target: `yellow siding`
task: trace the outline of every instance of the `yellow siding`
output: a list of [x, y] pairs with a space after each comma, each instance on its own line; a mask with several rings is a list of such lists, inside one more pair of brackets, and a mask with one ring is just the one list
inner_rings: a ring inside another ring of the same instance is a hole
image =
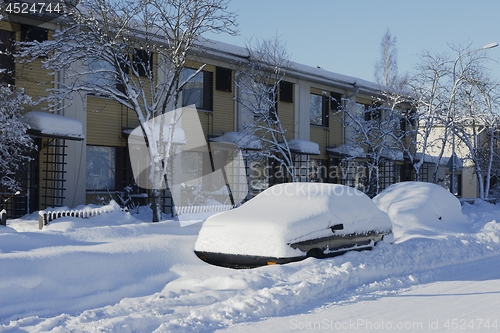
[[339, 112], [338, 114], [330, 115], [329, 126], [330, 124], [330, 133], [328, 145], [330, 147], [338, 146], [342, 144], [343, 144], [343, 129], [342, 116]]
[[213, 134], [216, 135], [222, 134], [223, 132], [227, 132], [234, 131], [234, 103], [231, 92], [225, 92], [219, 91], [214, 89], [214, 112], [213, 119], [214, 123]]
[[126, 141], [122, 136], [122, 127], [135, 127], [133, 126], [126, 126], [132, 123], [133, 117], [127, 114], [127, 108], [109, 99], [91, 96], [87, 96], [87, 131], [86, 136], [88, 145], [124, 146], [126, 145]]
[[314, 157], [314, 158], [319, 159], [325, 159], [326, 157], [326, 145], [328, 133], [327, 128], [325, 128], [317, 126], [311, 126], [310, 131], [310, 141], [317, 143], [319, 145], [319, 149], [321, 153], [322, 154]]
[[[15, 63], [15, 83], [17, 88], [24, 88], [26, 93], [36, 101], [37, 99], [49, 95], [45, 90], [53, 86], [50, 82], [53, 80], [53, 77], [48, 75], [49, 71], [42, 69], [42, 59], [37, 59], [32, 62], [27, 64], [23, 64]], [[21, 38], [21, 25], [19, 24], [2, 21], [0, 24], [0, 29], [15, 32], [15, 37], [18, 42]], [[43, 104], [37, 106], [37, 109], [41, 109], [47, 106]], [[49, 31], [49, 40], [51, 37], [53, 31]]]
[[294, 135], [295, 120], [294, 119], [294, 103], [282, 102], [278, 102], [278, 116], [284, 129], [287, 140], [293, 139]]

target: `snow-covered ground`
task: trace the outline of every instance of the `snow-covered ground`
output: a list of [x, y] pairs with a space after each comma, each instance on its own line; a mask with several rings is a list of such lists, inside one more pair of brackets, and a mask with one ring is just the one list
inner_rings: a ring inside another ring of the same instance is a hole
[[150, 211], [144, 209], [134, 215], [117, 210], [87, 219], [65, 217], [53, 221], [39, 231], [37, 214], [9, 221], [7, 227], [0, 227], [0, 332], [214, 332], [372, 331], [388, 330], [430, 332], [457, 329], [483, 331], [500, 331], [500, 222], [500, 207], [477, 201], [474, 205], [464, 204], [463, 212], [469, 221], [456, 231], [414, 228], [395, 230], [396, 240], [394, 244], [381, 244], [371, 251], [353, 252], [333, 258], [319, 260], [311, 258], [296, 263], [240, 270], [212, 266], [199, 260], [193, 252], [194, 244], [203, 221], [208, 215], [192, 216], [192, 223], [182, 228], [177, 220], [150, 223]]

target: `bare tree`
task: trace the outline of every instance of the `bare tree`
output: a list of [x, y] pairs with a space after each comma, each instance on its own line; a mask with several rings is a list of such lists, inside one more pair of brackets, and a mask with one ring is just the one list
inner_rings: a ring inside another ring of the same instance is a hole
[[375, 64], [375, 70], [374, 75], [377, 82], [382, 85], [389, 87], [396, 87], [399, 83], [398, 71], [397, 56], [397, 46], [396, 48], [397, 38], [392, 35], [389, 29], [387, 29], [384, 35], [380, 44], [381, 57]]
[[484, 66], [484, 55], [478, 56], [471, 56], [461, 65], [460, 72], [464, 74], [456, 84], [455, 108], [460, 111], [454, 113], [454, 124], [453, 129], [459, 141], [466, 151], [466, 158], [473, 163], [476, 177], [478, 181], [480, 199], [486, 199], [490, 190], [490, 180], [492, 176], [492, 167], [495, 154], [494, 150], [497, 133], [500, 102], [500, 95], [499, 84], [490, 79]]
[[[432, 176], [432, 182], [444, 181], [438, 177], [443, 157], [454, 147], [462, 152], [473, 163], [479, 184], [481, 198], [487, 195], [491, 170], [490, 156], [486, 157], [486, 173], [481, 167], [485, 157], [480, 155], [493, 150], [479, 150], [483, 138], [490, 138], [494, 141], [494, 134], [496, 130], [497, 104], [498, 94], [497, 84], [489, 78], [485, 67], [486, 55], [483, 48], [479, 49], [472, 49], [469, 44], [450, 47], [458, 55], [454, 60], [448, 53], [434, 54], [424, 51], [416, 68], [416, 73], [410, 81], [413, 97], [415, 101], [415, 110], [418, 121], [415, 135], [416, 139], [416, 148], [413, 157], [413, 167], [417, 174], [427, 156], [432, 155], [432, 162], [436, 164]], [[453, 145], [454, 137], [458, 139], [457, 143]]]
[[[396, 160], [403, 158], [403, 154], [408, 132], [401, 130], [402, 121], [407, 121], [406, 110], [402, 108], [404, 103], [408, 101], [407, 97], [396, 93], [390, 93], [382, 92], [371, 105], [358, 104], [354, 105], [348, 102], [343, 106], [342, 111], [345, 125], [349, 130], [350, 134], [346, 138], [346, 144], [352, 147], [357, 147], [362, 148], [366, 153], [367, 178], [364, 185], [364, 192], [371, 196], [378, 194], [382, 188], [380, 176], [385, 163], [391, 163]], [[358, 158], [354, 156], [346, 159]]]
[[261, 150], [251, 153], [249, 157], [255, 161], [263, 158], [276, 163], [279, 167], [284, 169], [286, 174], [295, 182], [295, 172], [293, 162], [293, 158], [286, 135], [286, 130], [281, 121], [277, 108], [279, 91], [290, 66], [290, 57], [285, 45], [281, 41], [277, 35], [271, 39], [263, 40], [254, 44], [250, 43], [247, 47], [250, 57], [247, 63], [241, 65], [236, 82], [240, 94], [238, 102], [242, 109], [248, 116], [248, 121], [242, 125], [242, 132], [259, 137], [261, 144]]
[[[235, 14], [227, 10], [228, 0], [146, 0], [132, 1], [104, 0], [83, 0], [78, 7], [68, 7], [67, 19], [62, 30], [54, 33], [52, 41], [23, 43], [20, 57], [29, 60], [45, 56], [44, 67], [65, 77], [54, 76], [55, 87], [46, 100], [51, 111], [70, 106], [75, 92], [105, 96], [135, 112], [147, 142], [150, 159], [155, 165], [151, 167], [151, 184], [163, 184], [167, 166], [166, 159], [170, 152], [172, 140], [168, 141], [165, 147], [159, 144], [162, 133], [154, 130], [151, 120], [177, 107], [180, 94], [185, 84], [203, 69], [203, 65], [186, 78], [182, 74], [188, 58], [201, 51], [196, 47], [201, 35], [206, 32], [235, 33]], [[152, 191], [153, 222], [161, 219], [161, 189], [154, 185]], [[172, 126], [177, 117], [171, 117]]]
[[[449, 96], [447, 92], [447, 81], [449, 77], [449, 69], [446, 65], [449, 61], [449, 57], [445, 54], [432, 54], [424, 50], [420, 57], [420, 62], [415, 69], [415, 74], [409, 81], [409, 85], [413, 101], [414, 113], [411, 118], [413, 129], [412, 135], [413, 141], [408, 145], [413, 149], [407, 149], [407, 155], [413, 167], [416, 180], [420, 180], [420, 171], [425, 161], [433, 154], [432, 162], [436, 165], [433, 171], [431, 180], [438, 183], [438, 173], [440, 162], [447, 146], [449, 132], [447, 131], [449, 119], [448, 115], [449, 107]], [[442, 134], [435, 136], [435, 131], [439, 128], [443, 129]]]

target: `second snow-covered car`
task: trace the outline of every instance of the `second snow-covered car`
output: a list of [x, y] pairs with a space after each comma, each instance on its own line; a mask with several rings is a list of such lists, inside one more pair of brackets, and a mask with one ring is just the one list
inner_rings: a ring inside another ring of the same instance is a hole
[[392, 224], [388, 215], [377, 208], [370, 198], [360, 191], [347, 186], [323, 183], [286, 183], [270, 187], [245, 204], [235, 209], [212, 216], [205, 221], [195, 244], [195, 252], [198, 257], [211, 264], [230, 267], [256, 267], [271, 264], [281, 264], [300, 260], [310, 257], [321, 258], [341, 254], [347, 251], [369, 249], [381, 240], [393, 242]]

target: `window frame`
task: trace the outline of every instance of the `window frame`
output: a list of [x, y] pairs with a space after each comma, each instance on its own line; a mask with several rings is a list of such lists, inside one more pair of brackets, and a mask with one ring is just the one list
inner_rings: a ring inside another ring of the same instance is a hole
[[[214, 92], [213, 77], [213, 72], [201, 70], [195, 77], [199, 75], [204, 75], [200, 81], [190, 81], [183, 87], [181, 97], [181, 106], [183, 107], [194, 104], [197, 107], [198, 111], [213, 111], [213, 96]], [[194, 87], [190, 89], [199, 89], [195, 87], [196, 82], [201, 82], [201, 97], [198, 101], [193, 103], [192, 99], [188, 101], [184, 99], [186, 97], [185, 93], [186, 88], [192, 85]], [[191, 68], [187, 67], [183, 68], [181, 76], [183, 80], [185, 80], [198, 70]], [[187, 71], [194, 71], [193, 73], [183, 74]], [[196, 104], [201, 101], [201, 106]]]
[[[314, 126], [325, 127], [329, 127], [329, 96], [328, 96], [324, 94], [320, 95], [320, 94], [310, 92], [310, 125]], [[316, 123], [312, 122], [313, 118], [311, 117], [312, 115], [312, 110], [313, 102], [311, 97], [316, 96], [321, 98], [321, 110], [319, 110], [321, 113], [321, 123]]]

